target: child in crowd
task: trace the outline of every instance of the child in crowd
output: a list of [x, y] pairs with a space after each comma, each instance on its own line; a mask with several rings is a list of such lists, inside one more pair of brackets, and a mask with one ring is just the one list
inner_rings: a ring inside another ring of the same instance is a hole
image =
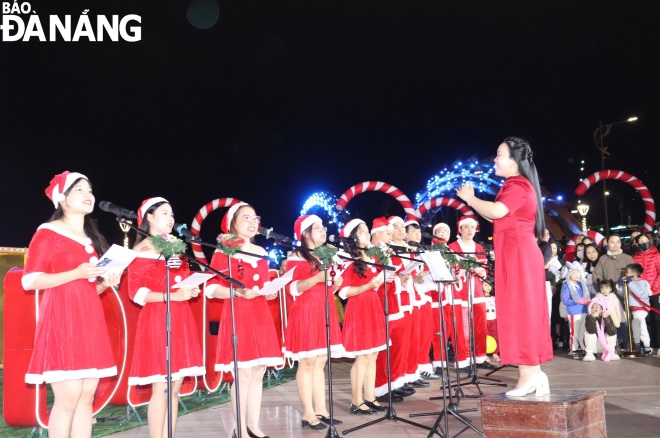
[[582, 274], [583, 270], [578, 262], [566, 262], [566, 273], [565, 280], [562, 287], [561, 297], [562, 303], [566, 306], [566, 310], [568, 315], [569, 335], [569, 342], [571, 349], [571, 353], [574, 359], [579, 359], [584, 357], [584, 325], [586, 316], [588, 311], [587, 306], [590, 301], [590, 296], [586, 284], [582, 278]]
[[485, 298], [487, 325], [487, 331], [488, 335], [494, 338], [497, 344], [496, 348], [492, 354], [492, 361], [499, 361], [499, 341], [497, 329], [496, 310], [494, 293], [492, 283], [492, 279], [487, 279], [483, 281], [482, 288]]
[[585, 344], [586, 354], [582, 361], [595, 361], [595, 354], [600, 347], [602, 350], [602, 361], [620, 360], [620, 356], [615, 353], [617, 334], [617, 329], [620, 323], [618, 315], [609, 313], [609, 304], [607, 298], [595, 297], [589, 304], [589, 313], [585, 320]]
[[639, 263], [633, 263], [626, 266], [626, 278], [619, 281], [620, 285], [617, 285], [617, 292], [623, 295], [623, 287], [622, 282], [626, 281], [628, 285], [629, 295], [629, 309], [632, 316], [632, 327], [634, 346], [634, 350], [645, 355], [652, 355], [652, 350], [650, 347], [650, 338], [646, 321], [648, 313], [647, 309], [649, 305], [650, 286], [648, 282], [640, 278], [644, 268]]

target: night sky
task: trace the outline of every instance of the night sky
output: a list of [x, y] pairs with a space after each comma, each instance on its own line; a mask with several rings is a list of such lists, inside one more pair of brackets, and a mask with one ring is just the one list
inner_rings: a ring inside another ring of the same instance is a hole
[[[572, 193], [581, 178], [601, 168], [600, 156], [592, 135], [600, 123], [618, 122], [634, 115], [640, 120], [614, 126], [604, 141], [610, 153], [605, 168], [625, 170], [644, 181], [653, 195], [660, 197], [657, 156], [660, 127], [660, 4], [656, 1], [507, 2], [431, 1], [269, 2], [207, 0], [167, 2], [100, 1], [96, 2], [30, 2], [45, 23], [48, 15], [73, 15], [74, 22], [85, 7], [91, 16], [138, 14], [142, 17], [140, 42], [0, 42], [0, 164], [2, 219], [0, 246], [27, 247], [34, 230], [52, 214], [52, 205], [43, 192], [54, 174], [67, 170], [82, 172], [91, 179], [98, 202], [105, 200], [135, 211], [145, 197], [163, 196], [172, 202], [177, 221], [190, 224], [198, 209], [215, 198], [234, 197], [253, 204], [264, 225], [289, 236], [305, 198], [320, 190], [339, 196], [358, 181], [379, 180], [395, 185], [412, 199], [440, 169], [461, 159], [490, 159], [505, 136], [516, 135], [529, 139], [544, 187], [575, 205], [577, 197]], [[644, 210], [639, 196], [628, 185], [614, 182], [607, 186], [612, 192], [609, 223], [643, 222]], [[348, 205], [350, 211], [368, 221], [384, 214], [403, 214], [403, 210], [385, 194], [362, 194]], [[121, 243], [122, 236], [112, 215], [96, 209], [93, 215], [112, 242]], [[602, 188], [598, 184], [585, 195], [593, 222], [602, 223]], [[206, 218], [201, 236], [212, 239], [218, 232], [224, 208]], [[199, 29], [213, 21], [214, 6], [220, 11], [218, 20], [211, 28]]]

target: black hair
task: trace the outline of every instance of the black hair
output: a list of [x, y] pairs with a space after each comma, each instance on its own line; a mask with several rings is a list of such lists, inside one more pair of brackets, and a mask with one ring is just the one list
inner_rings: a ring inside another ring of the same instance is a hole
[[[301, 232], [300, 247], [305, 249], [298, 249], [294, 252], [297, 254], [308, 262], [312, 267], [312, 272], [320, 271], [322, 265], [319, 259], [313, 255], [313, 248], [310, 248], [308, 244], [308, 240], [311, 239], [310, 230], [311, 230], [311, 226]], [[304, 239], [306, 235], [308, 239]]]
[[518, 164], [518, 170], [522, 176], [529, 180], [536, 194], [537, 200], [537, 207], [534, 231], [537, 238], [542, 238], [546, 227], [545, 223], [540, 185], [537, 171], [533, 159], [533, 153], [527, 140], [519, 137], [510, 136], [505, 138], [503, 142], [507, 144], [511, 158]]
[[[147, 214], [153, 214], [154, 211], [162, 205], [168, 203], [167, 201], [161, 201], [154, 204], [146, 211], [141, 219], [141, 224], [139, 228], [145, 232], [146, 234], [150, 235], [149, 230], [149, 223], [147, 219]], [[147, 237], [142, 233], [138, 232], [135, 240], [134, 245], [136, 245]]]
[[643, 273], [644, 269], [641, 264], [635, 263], [631, 263], [626, 266], [626, 269], [633, 271], [637, 276], [639, 276]]
[[358, 260], [354, 262], [354, 271], [361, 277], [366, 278], [366, 264], [361, 260], [365, 250], [361, 248], [357, 238], [357, 234], [360, 223], [358, 225], [354, 227], [349, 236], [349, 240], [346, 246], [347, 251], [351, 257]]
[[614, 284], [613, 280], [609, 279], [602, 279], [597, 282], [598, 291], [599, 289], [599, 292], [601, 288], [606, 285], [609, 285], [610, 289], [613, 290], [614, 290]]

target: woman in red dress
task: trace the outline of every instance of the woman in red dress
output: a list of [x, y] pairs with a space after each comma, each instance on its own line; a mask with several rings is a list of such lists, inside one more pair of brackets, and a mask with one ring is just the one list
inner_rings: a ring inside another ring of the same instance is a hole
[[107, 250], [108, 244], [89, 217], [93, 210], [95, 200], [89, 180], [83, 174], [65, 171], [52, 179], [46, 193], [56, 209], [48, 222], [39, 226], [30, 243], [21, 284], [25, 290], [39, 290], [42, 295], [39, 307], [34, 347], [24, 382], [30, 384], [50, 383], [54, 396], [54, 402], [48, 422], [48, 435], [52, 437], [92, 436], [93, 400], [100, 378], [117, 375], [117, 370], [99, 294], [118, 283], [122, 273], [108, 273], [104, 279], [100, 278], [108, 269], [96, 266], [99, 255]]
[[[319, 259], [313, 253], [314, 249], [324, 244], [326, 237], [326, 231], [321, 219], [315, 215], [304, 215], [297, 219], [294, 225], [294, 235], [301, 249], [293, 252], [287, 259], [287, 270], [294, 270], [292, 279], [287, 288], [295, 299], [290, 309], [283, 351], [285, 357], [299, 362], [296, 377], [298, 393], [303, 409], [302, 426], [317, 430], [325, 429], [330, 420], [325, 397], [325, 366], [327, 359], [326, 302], [329, 306], [330, 348], [332, 357], [341, 357], [345, 355], [334, 299], [334, 293], [342, 284], [342, 277], [338, 275], [332, 278], [328, 275], [327, 296], [325, 282], [326, 274]], [[333, 419], [333, 424], [342, 424], [341, 420]]]
[[[268, 264], [267, 259], [241, 253], [237, 253], [230, 257], [219, 251], [215, 251], [210, 265], [216, 270], [228, 273], [228, 259], [231, 260], [231, 277], [244, 284], [245, 288], [232, 288], [234, 296], [234, 319], [237, 339], [237, 359], [240, 407], [240, 423], [243, 436], [263, 438], [264, 434], [259, 427], [263, 383], [262, 382], [266, 367], [283, 365], [284, 361], [272, 316], [267, 300], [276, 298], [277, 294], [262, 296], [259, 291], [269, 279]], [[267, 256], [265, 249], [251, 242], [259, 228], [260, 218], [249, 204], [241, 202], [230, 207], [222, 221], [222, 230], [243, 240], [241, 251], [261, 256]], [[230, 303], [226, 302], [223, 307], [218, 334], [217, 354], [215, 364], [215, 371], [234, 372], [234, 361], [232, 337], [232, 316]], [[222, 278], [214, 277], [206, 287], [205, 294], [208, 298], [228, 299], [230, 295], [230, 283]], [[234, 418], [236, 418], [236, 385], [232, 385], [231, 395]], [[235, 429], [232, 436], [236, 436]]]
[[363, 262], [376, 262], [376, 260], [366, 255], [365, 248], [370, 247], [370, 232], [364, 221], [356, 218], [346, 223], [339, 236], [348, 239], [347, 249], [349, 256], [358, 261], [344, 263], [343, 284], [339, 294], [342, 299], [348, 298], [342, 332], [344, 348], [348, 357], [356, 357], [350, 372], [352, 400], [349, 412], [353, 414], [373, 414], [382, 407], [375, 401], [376, 361], [379, 352], [386, 349], [385, 319], [377, 292], [383, 281], [382, 271]]
[[538, 175], [532, 158], [532, 151], [527, 141], [517, 137], [507, 137], [498, 148], [495, 163], [496, 175], [506, 178], [494, 202], [477, 199], [472, 185], [468, 183], [457, 189], [457, 195], [478, 213], [494, 224], [494, 248], [497, 259], [495, 266], [495, 283], [499, 285], [495, 303], [498, 311], [498, 334], [501, 340], [500, 355], [502, 364], [517, 364], [519, 371], [519, 378], [515, 388], [507, 392], [506, 396], [523, 396], [535, 390], [537, 396], [549, 394], [548, 377], [541, 371], [540, 364], [552, 360], [553, 356], [547, 301], [545, 289], [545, 275], [543, 258], [536, 240], [542, 236], [545, 226]]
[[[141, 306], [136, 329], [133, 358], [127, 385], [152, 385], [152, 392], [148, 408], [148, 425], [151, 436], [167, 436], [167, 374], [166, 299], [167, 285], [165, 260], [149, 239], [139, 232], [133, 248], [138, 254], [128, 269], [128, 294], [132, 301]], [[175, 430], [179, 401], [179, 393], [184, 377], [204, 375], [205, 371], [196, 323], [188, 301], [200, 293], [199, 287], [170, 289], [170, 365], [172, 384], [171, 411], [172, 415], [172, 434]], [[174, 223], [174, 217], [171, 205], [163, 197], [145, 199], [138, 210], [138, 226], [150, 236], [170, 234]], [[168, 259], [170, 282], [172, 286], [191, 275], [187, 260], [183, 260], [177, 255]]]

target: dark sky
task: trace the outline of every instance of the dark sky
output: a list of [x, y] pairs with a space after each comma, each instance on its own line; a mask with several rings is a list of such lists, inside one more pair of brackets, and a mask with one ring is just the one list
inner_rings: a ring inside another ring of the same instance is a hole
[[[178, 222], [190, 223], [199, 209], [214, 198], [237, 197], [254, 205], [264, 225], [288, 236], [304, 200], [314, 191], [324, 190], [337, 196], [359, 181], [380, 180], [397, 186], [412, 199], [432, 175], [458, 159], [491, 157], [504, 137], [517, 134], [530, 140], [543, 185], [574, 203], [578, 178], [600, 169], [600, 155], [592, 135], [599, 124], [639, 116], [637, 123], [616, 125], [604, 140], [611, 153], [605, 168], [619, 168], [643, 179], [653, 194], [658, 195], [657, 154], [660, 114], [659, 57], [660, 37], [660, 4], [656, 1], [507, 2], [431, 1], [270, 2], [201, 0], [193, 6], [219, 5], [219, 21], [209, 29], [196, 29], [187, 17], [191, 1], [161, 2], [106, 1], [53, 3], [42, 0], [30, 3], [39, 16], [72, 14], [75, 22], [82, 9], [91, 8], [90, 16], [134, 13], [142, 16], [141, 42], [0, 42], [0, 160], [2, 220], [0, 246], [27, 246], [36, 227], [50, 216], [53, 208], [43, 191], [53, 175], [67, 169], [88, 175], [98, 198], [135, 211], [145, 197], [164, 196], [172, 202]], [[633, 189], [623, 184], [608, 185], [621, 198], [610, 204], [610, 223], [620, 222], [621, 210], [636, 223], [643, 222], [643, 205]], [[368, 220], [386, 213], [403, 214], [383, 196], [363, 194], [348, 206]], [[94, 214], [110, 239], [119, 243], [121, 235], [112, 215], [96, 209]], [[222, 214], [218, 211], [203, 223], [212, 237], [216, 235]], [[598, 185], [586, 194], [598, 222]], [[579, 172], [579, 161], [585, 159], [585, 171]]]

